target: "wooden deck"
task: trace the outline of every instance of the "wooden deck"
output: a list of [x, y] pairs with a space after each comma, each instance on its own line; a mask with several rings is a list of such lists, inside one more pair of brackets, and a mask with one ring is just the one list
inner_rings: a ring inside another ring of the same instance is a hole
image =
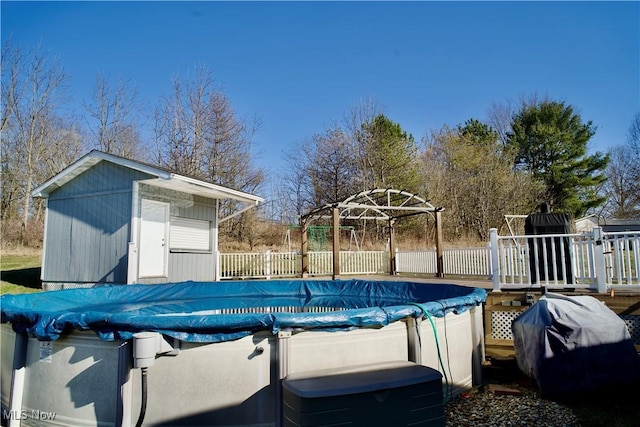
[[[502, 292], [492, 292], [488, 294], [484, 310], [485, 350], [487, 358], [502, 358], [515, 356], [514, 346], [508, 329], [512, 320], [529, 307], [527, 300], [533, 297], [536, 301], [541, 295], [540, 291], [504, 291]], [[640, 293], [630, 293], [626, 294], [618, 291], [614, 294], [601, 294], [586, 292], [575, 292], [567, 291], [561, 293], [567, 295], [590, 295], [605, 303], [614, 312], [636, 325], [635, 330], [630, 330], [636, 348], [640, 353]]]
[[[372, 280], [409, 280], [414, 282], [453, 284], [486, 289], [488, 293], [484, 309], [485, 351], [486, 358], [515, 358], [515, 352], [510, 327], [512, 320], [529, 307], [527, 303], [527, 295], [532, 296], [537, 301], [541, 295], [540, 290], [505, 291], [497, 292], [492, 292], [492, 282], [487, 278], [465, 278], [453, 277], [437, 278], [430, 275], [410, 274], [404, 274], [393, 276], [382, 275], [344, 276], [350, 278], [366, 278]], [[590, 295], [604, 302], [609, 308], [635, 325], [635, 329], [630, 331], [636, 348], [640, 354], [640, 293], [636, 291], [624, 292], [616, 289], [615, 294], [600, 294], [587, 290], [569, 291], [555, 292], [567, 295]]]
[[[541, 295], [540, 290], [529, 290], [492, 292], [492, 282], [487, 278], [464, 278], [452, 277], [438, 278], [428, 275], [413, 275], [405, 274], [397, 276], [365, 276], [370, 279], [379, 280], [408, 280], [427, 283], [445, 283], [486, 289], [488, 293], [484, 309], [485, 353], [487, 358], [510, 358], [515, 357], [515, 353], [510, 328], [511, 321], [530, 306], [527, 303], [527, 295], [532, 296], [537, 301]], [[634, 330], [629, 329], [637, 349], [640, 354], [640, 293], [633, 291], [624, 292], [617, 289], [614, 294], [599, 294], [588, 290], [568, 291], [554, 292], [569, 295], [590, 295], [602, 301], [613, 311], [635, 325]]]

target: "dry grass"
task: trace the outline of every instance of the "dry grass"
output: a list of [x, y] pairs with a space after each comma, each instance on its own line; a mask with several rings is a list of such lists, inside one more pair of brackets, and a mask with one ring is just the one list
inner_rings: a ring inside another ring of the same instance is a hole
[[2, 265], [2, 269], [4, 269], [4, 263], [3, 259], [6, 257], [19, 256], [41, 256], [42, 252], [42, 248], [37, 248], [15, 245], [4, 245], [0, 250], [0, 265]]

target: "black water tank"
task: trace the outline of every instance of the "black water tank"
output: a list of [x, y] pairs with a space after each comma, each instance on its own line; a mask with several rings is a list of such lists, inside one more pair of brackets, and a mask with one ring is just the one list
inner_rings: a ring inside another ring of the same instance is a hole
[[[540, 280], [563, 281], [567, 284], [573, 284], [572, 264], [570, 247], [572, 243], [569, 236], [538, 239], [535, 243], [533, 239], [528, 239], [531, 282], [535, 284]], [[569, 214], [544, 212], [529, 215], [525, 221], [525, 235], [570, 234], [570, 218]], [[554, 250], [555, 252], [555, 263], [554, 260]], [[546, 271], [545, 268], [545, 258], [546, 260]]]

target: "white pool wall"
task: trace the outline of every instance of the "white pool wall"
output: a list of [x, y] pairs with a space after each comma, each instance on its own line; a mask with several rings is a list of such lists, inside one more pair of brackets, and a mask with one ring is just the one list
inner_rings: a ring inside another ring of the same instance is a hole
[[[158, 358], [148, 372], [148, 399], [145, 425], [261, 426], [274, 426], [277, 403], [276, 385], [279, 358], [277, 338], [268, 332], [261, 332], [238, 340], [212, 344], [182, 343], [179, 355]], [[36, 422], [31, 419], [22, 420], [22, 425], [106, 426], [135, 424], [140, 406], [140, 370], [131, 368], [131, 342], [103, 341], [91, 332], [74, 332], [53, 342], [50, 358], [41, 352], [39, 340], [29, 338], [22, 410], [30, 414], [34, 411], [56, 414], [56, 419]], [[405, 321], [399, 321], [384, 327], [332, 332], [307, 331], [291, 334], [288, 369], [289, 373], [370, 363], [411, 359], [407, 343], [410, 330]], [[440, 371], [448, 377], [454, 395], [479, 383], [478, 368], [482, 360], [482, 310], [480, 306], [461, 314], [450, 313], [444, 318], [434, 318], [444, 369], [440, 366], [432, 326], [426, 318], [420, 323], [421, 363]], [[11, 383], [12, 343], [16, 338], [9, 325], [2, 324], [2, 408], [8, 408]]]

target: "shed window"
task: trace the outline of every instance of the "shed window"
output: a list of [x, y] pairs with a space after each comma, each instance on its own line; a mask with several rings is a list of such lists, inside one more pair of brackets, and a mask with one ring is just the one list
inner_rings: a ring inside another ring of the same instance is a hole
[[179, 217], [172, 217], [170, 228], [170, 249], [177, 252], [181, 251], [185, 252], [194, 251], [198, 252], [202, 251], [211, 252], [210, 239], [210, 222], [205, 220], [201, 220]]

